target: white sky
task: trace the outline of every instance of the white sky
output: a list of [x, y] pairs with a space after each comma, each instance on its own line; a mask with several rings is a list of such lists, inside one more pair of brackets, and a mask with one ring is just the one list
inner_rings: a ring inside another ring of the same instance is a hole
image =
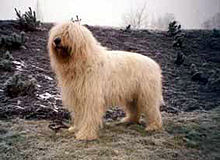
[[83, 22], [92, 25], [117, 26], [122, 26], [122, 15], [128, 12], [132, 9], [138, 8], [146, 2], [147, 4], [147, 12], [150, 18], [156, 18], [166, 13], [173, 13], [178, 21], [186, 28], [199, 28], [202, 23], [206, 20], [214, 15], [215, 13], [220, 12], [220, 0], [38, 0], [38, 8], [37, 5], [37, 0], [0, 0], [0, 19], [11, 19], [15, 18], [14, 8], [24, 11], [30, 6], [36, 11], [37, 7], [40, 14], [39, 17], [45, 21], [54, 22], [68, 20], [76, 15], [82, 18]]

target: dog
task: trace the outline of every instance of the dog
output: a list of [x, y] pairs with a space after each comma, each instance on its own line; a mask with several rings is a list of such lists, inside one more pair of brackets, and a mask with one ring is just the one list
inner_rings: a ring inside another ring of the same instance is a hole
[[101, 126], [102, 128], [102, 119], [105, 112], [110, 106], [121, 106], [126, 113], [126, 117], [122, 119], [122, 122], [133, 122], [138, 123], [142, 113], [146, 118], [147, 122], [146, 131], [160, 130], [162, 127], [162, 120], [160, 110], [160, 106], [163, 102], [162, 89], [162, 76], [160, 66], [152, 59], [146, 56], [140, 54], [123, 51], [111, 51], [102, 46], [95, 38], [91, 32], [84, 26], [76, 22], [64, 22], [64, 23], [56, 25], [50, 30], [48, 43], [48, 47], [51, 66], [56, 75], [61, 92], [61, 95], [63, 104], [73, 115], [74, 122], [69, 129], [70, 132], [74, 132], [77, 140], [93, 140], [98, 138], [98, 131]]

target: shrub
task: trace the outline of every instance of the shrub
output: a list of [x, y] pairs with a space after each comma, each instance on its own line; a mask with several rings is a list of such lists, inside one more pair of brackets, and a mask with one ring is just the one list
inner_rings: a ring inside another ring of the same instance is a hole
[[28, 31], [33, 31], [37, 30], [40, 25], [40, 21], [37, 20], [35, 11], [32, 11], [31, 7], [29, 7], [29, 11], [27, 11], [23, 14], [15, 8], [15, 10], [17, 17], [18, 22], [21, 28], [22, 29]]
[[181, 25], [176, 22], [178, 21], [173, 20], [175, 21], [170, 22], [168, 27], [168, 31], [167, 31], [169, 36], [174, 36], [181, 32]]
[[168, 32], [167, 30], [168, 35], [173, 37], [173, 47], [177, 48], [182, 49], [185, 36], [185, 35], [183, 32], [182, 34], [181, 25], [176, 22], [178, 21], [172, 21], [171, 23], [170, 21], [168, 28]]
[[220, 37], [220, 30], [214, 29], [213, 28], [212, 35], [212, 36], [216, 38]]
[[36, 90], [36, 79], [30, 76], [25, 76], [19, 73], [16, 73], [5, 82], [4, 87], [4, 93], [8, 96], [13, 98], [14, 97], [28, 95], [33, 95]]
[[130, 25], [126, 26], [125, 30], [123, 31], [128, 32], [131, 30], [131, 25], [129, 24]]
[[24, 45], [26, 41], [25, 34], [24, 32], [21, 32], [19, 36], [17, 33], [13, 33], [12, 35], [4, 35], [0, 37], [0, 48], [14, 49], [18, 49], [19, 48], [23, 45]]
[[14, 67], [14, 65], [12, 61], [13, 60], [13, 56], [11, 55], [9, 51], [5, 51], [7, 52], [0, 52], [0, 70], [7, 71], [12, 71]]
[[74, 18], [71, 18], [71, 21], [74, 22], [81, 22], [81, 17], [80, 19], [78, 15], [76, 15], [76, 19], [74, 21]]
[[172, 37], [173, 39], [173, 46], [177, 51], [176, 50], [177, 55], [176, 57], [175, 64], [179, 65], [183, 64], [184, 60], [185, 60], [185, 56], [183, 52], [182, 52], [184, 40], [185, 39], [185, 35], [183, 32], [182, 34], [181, 25], [177, 23], [177, 21], [173, 20], [175, 21], [170, 22], [168, 28], [168, 32], [167, 30], [168, 35]]
[[10, 52], [8, 51], [4, 52], [0, 52], [0, 59], [2, 59], [13, 60], [14, 59]]
[[183, 45], [185, 34], [184, 33], [178, 32], [180, 33], [174, 36], [173, 47], [177, 48], [181, 48], [180, 49], [184, 46]]
[[12, 61], [5, 59], [0, 59], [0, 70], [7, 71], [12, 71], [13, 69], [13, 67], [14, 63], [13, 65]]
[[175, 59], [175, 64], [180, 65], [184, 62], [185, 58], [185, 55], [181, 52], [177, 52], [176, 61]]

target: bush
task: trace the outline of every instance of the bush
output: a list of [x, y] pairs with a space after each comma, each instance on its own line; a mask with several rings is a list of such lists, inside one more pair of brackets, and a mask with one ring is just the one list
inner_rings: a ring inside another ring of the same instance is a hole
[[181, 25], [176, 22], [178, 21], [173, 20], [175, 21], [170, 22], [168, 27], [168, 31], [167, 31], [169, 36], [174, 36], [181, 32]]
[[180, 65], [184, 62], [185, 58], [185, 55], [181, 52], [177, 52], [176, 61], [175, 59], [175, 64]]
[[10, 52], [8, 51], [4, 52], [0, 52], [0, 59], [5, 59], [13, 61], [12, 60], [14, 59]]
[[5, 51], [7, 52], [0, 52], [0, 70], [7, 71], [12, 71], [14, 67], [14, 65], [12, 61], [13, 60], [13, 56], [11, 55], [9, 51]]
[[185, 56], [183, 52], [182, 52], [184, 40], [185, 39], [185, 35], [183, 32], [182, 34], [181, 25], [176, 22], [178, 21], [173, 21], [169, 23], [168, 30], [167, 32], [169, 36], [171, 36], [173, 39], [173, 47], [177, 50], [176, 54], [177, 52], [176, 61], [175, 59], [175, 64], [179, 65], [183, 64], [184, 60], [185, 60]]
[[212, 35], [212, 36], [216, 38], [220, 37], [220, 30], [214, 29], [213, 28]]
[[74, 22], [81, 22], [81, 17], [80, 19], [78, 15], [76, 15], [76, 19], [74, 21], [74, 18], [71, 18], [71, 21]]
[[17, 14], [17, 19], [21, 28], [22, 29], [28, 31], [33, 31], [37, 30], [40, 25], [40, 21], [37, 20], [35, 11], [32, 11], [31, 7], [29, 7], [29, 11], [27, 11], [23, 14], [15, 8], [16, 16]]
[[181, 48], [180, 49], [184, 46], [183, 45], [185, 34], [184, 33], [178, 32], [180, 33], [174, 36], [173, 47], [177, 48]]
[[0, 37], [0, 48], [14, 49], [18, 49], [19, 48], [23, 45], [24, 45], [26, 41], [25, 34], [24, 32], [21, 32], [19, 36], [17, 33], [13, 33], [12, 35], [4, 35]]
[[36, 79], [30, 76], [25, 76], [19, 73], [16, 73], [5, 82], [4, 87], [4, 93], [8, 96], [13, 98], [13, 97], [29, 95], [33, 95], [36, 90]]
[[185, 35], [183, 32], [182, 34], [181, 25], [176, 22], [178, 21], [173, 21], [169, 23], [168, 30], [167, 32], [169, 36], [173, 37], [174, 41], [173, 39], [173, 47], [176, 48], [182, 49], [185, 36]]
[[12, 71], [14, 67], [13, 68], [14, 65], [12, 61], [4, 59], [0, 59], [0, 70], [7, 71]]

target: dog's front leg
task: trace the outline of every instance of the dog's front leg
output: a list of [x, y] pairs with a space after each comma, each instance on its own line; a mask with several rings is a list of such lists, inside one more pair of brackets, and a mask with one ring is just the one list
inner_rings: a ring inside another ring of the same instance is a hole
[[105, 108], [102, 105], [98, 104], [94, 105], [96, 104], [91, 105], [91, 103], [87, 103], [90, 105], [86, 106], [82, 106], [83, 108], [78, 116], [75, 117], [77, 122], [78, 122], [77, 127], [77, 131], [75, 135], [77, 140], [93, 140], [98, 138], [98, 131], [99, 129], [102, 125], [102, 118], [104, 113], [103, 109]]

